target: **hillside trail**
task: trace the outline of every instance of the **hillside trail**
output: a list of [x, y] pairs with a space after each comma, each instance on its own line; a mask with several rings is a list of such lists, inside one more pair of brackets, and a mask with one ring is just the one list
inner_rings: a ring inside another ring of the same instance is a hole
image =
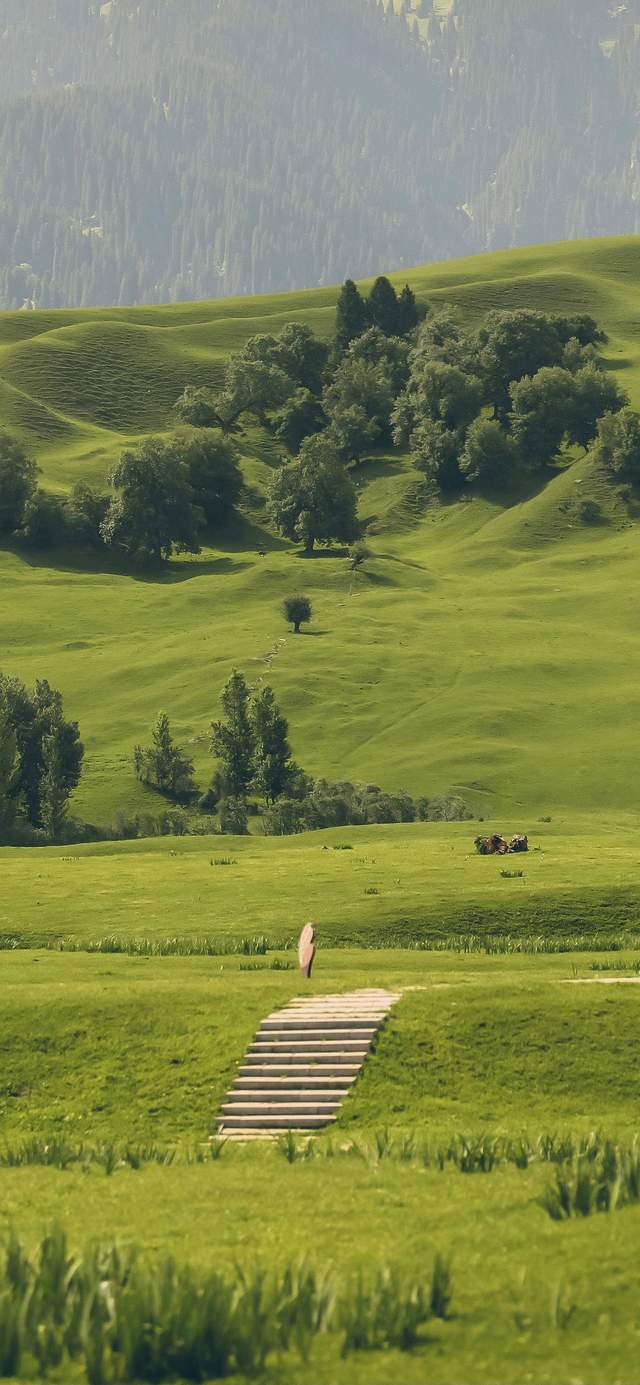
[[[266, 655], [258, 655], [252, 656], [251, 662], [262, 663], [264, 668], [249, 685], [251, 692], [257, 692], [264, 686], [266, 677], [279, 657], [284, 653], [294, 634], [290, 632], [285, 636], [278, 637], [273, 646]], [[347, 590], [323, 608], [323, 612], [336, 612], [348, 605], [354, 595], [356, 584], [357, 570], [351, 572]]]

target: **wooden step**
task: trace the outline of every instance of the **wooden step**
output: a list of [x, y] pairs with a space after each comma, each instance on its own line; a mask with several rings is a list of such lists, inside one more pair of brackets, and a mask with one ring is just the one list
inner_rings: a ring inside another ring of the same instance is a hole
[[265, 1116], [244, 1115], [224, 1118], [220, 1123], [220, 1134], [232, 1131], [259, 1129], [266, 1131], [307, 1130], [318, 1130], [335, 1121], [335, 1115], [304, 1115], [294, 1116], [269, 1114]]
[[352, 1075], [354, 1079], [360, 1071], [361, 1063], [351, 1061], [342, 1063], [338, 1061], [331, 1063], [325, 1062], [309, 1063], [308, 1059], [302, 1056], [296, 1060], [290, 1061], [284, 1061], [276, 1056], [272, 1056], [272, 1060], [268, 1061], [268, 1054], [266, 1060], [256, 1057], [255, 1062], [250, 1062], [239, 1069], [239, 1075], [243, 1076], [262, 1075], [267, 1075], [271, 1078], [275, 1074], [299, 1078], [303, 1076], [318, 1077], [327, 1075], [340, 1076], [347, 1076]]
[[272, 1114], [279, 1116], [320, 1115], [333, 1114], [341, 1104], [339, 1100], [325, 1102], [317, 1101], [290, 1101], [286, 1103], [274, 1102], [270, 1100], [254, 1102], [227, 1102], [223, 1104], [222, 1111], [225, 1119], [239, 1115], [250, 1115], [261, 1116]]

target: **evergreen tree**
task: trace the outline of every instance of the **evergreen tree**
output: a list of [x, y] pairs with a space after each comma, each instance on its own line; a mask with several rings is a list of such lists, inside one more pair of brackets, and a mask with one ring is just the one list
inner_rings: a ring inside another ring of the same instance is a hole
[[41, 815], [42, 825], [49, 840], [55, 842], [62, 838], [64, 827], [67, 821], [69, 796], [66, 784], [65, 763], [65, 740], [64, 727], [61, 719], [57, 719], [42, 742]]
[[213, 722], [212, 726], [211, 744], [213, 753], [218, 757], [225, 795], [230, 798], [245, 799], [253, 775], [254, 759], [254, 733], [251, 715], [249, 689], [244, 675], [235, 671], [223, 690], [221, 701], [226, 717], [226, 721]]
[[152, 745], [144, 749], [138, 746], [134, 749], [134, 763], [137, 777], [143, 783], [172, 799], [183, 802], [195, 796], [196, 790], [194, 779], [194, 767], [192, 762], [180, 747], [175, 744], [171, 731], [169, 719], [165, 713], [160, 713], [152, 730]]
[[395, 290], [388, 278], [380, 275], [375, 281], [370, 293], [367, 305], [369, 321], [387, 336], [397, 336], [401, 334], [401, 316], [398, 298]]
[[60, 794], [67, 800], [80, 781], [84, 752], [77, 723], [64, 720], [61, 694], [52, 688], [46, 680], [38, 680], [32, 693], [18, 680], [0, 674], [0, 704], [4, 707], [6, 721], [16, 740], [18, 762], [10, 792], [19, 810], [33, 828], [39, 829], [44, 826], [44, 817], [59, 814]]
[[18, 808], [14, 795], [14, 791], [19, 768], [16, 733], [10, 722], [8, 709], [5, 703], [0, 699], [0, 845], [7, 844], [10, 839], [11, 831], [15, 824]]
[[264, 796], [267, 804], [271, 804], [286, 791], [294, 768], [288, 738], [288, 723], [280, 711], [271, 687], [264, 687], [254, 698], [251, 709], [251, 715], [255, 752], [253, 784], [256, 790]]
[[397, 335], [406, 336], [418, 326], [419, 316], [417, 303], [415, 295], [408, 284], [403, 289], [398, 300], [397, 323]]
[[337, 303], [336, 314], [336, 341], [339, 348], [346, 349], [351, 342], [359, 337], [369, 327], [369, 318], [367, 306], [354, 281], [347, 278], [340, 292]]

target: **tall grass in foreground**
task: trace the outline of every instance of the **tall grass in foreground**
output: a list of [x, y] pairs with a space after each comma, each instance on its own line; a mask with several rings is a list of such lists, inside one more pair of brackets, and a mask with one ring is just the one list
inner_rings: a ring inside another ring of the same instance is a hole
[[581, 1152], [568, 1164], [564, 1164], [557, 1169], [555, 1183], [546, 1190], [541, 1200], [543, 1206], [551, 1218], [558, 1221], [576, 1217], [584, 1217], [600, 1212], [610, 1212], [618, 1208], [640, 1202], [640, 1146], [636, 1139], [629, 1148], [624, 1148], [608, 1140], [601, 1145]]
[[[558, 955], [580, 953], [604, 954], [640, 950], [640, 934], [609, 934], [587, 933], [557, 936], [525, 934], [467, 934], [449, 933], [439, 937], [409, 937], [386, 929], [369, 931], [365, 936], [343, 938], [327, 935], [324, 944], [328, 949], [363, 951], [396, 951], [498, 956], [539, 955]], [[185, 936], [163, 937], [109, 935], [93, 940], [79, 940], [73, 937], [52, 938], [0, 933], [0, 951], [42, 951], [135, 956], [140, 957], [263, 956], [270, 952], [292, 950], [296, 943], [295, 937], [270, 938], [264, 935], [238, 937], [223, 935]], [[640, 970], [640, 962], [622, 962], [614, 964], [607, 961], [600, 968], [594, 963], [594, 970]]]
[[[250, 1151], [253, 1158], [283, 1157], [289, 1165], [338, 1159], [360, 1161], [373, 1168], [388, 1162], [441, 1172], [451, 1168], [464, 1175], [486, 1175], [508, 1165], [524, 1170], [535, 1164], [563, 1166], [563, 1177], [568, 1177], [567, 1170], [582, 1163], [592, 1169], [611, 1169], [614, 1153], [620, 1167], [635, 1170], [640, 1184], [640, 1145], [636, 1139], [627, 1147], [598, 1132], [579, 1136], [546, 1132], [533, 1139], [525, 1135], [514, 1138], [487, 1133], [459, 1134], [443, 1144], [432, 1144], [411, 1133], [393, 1134], [383, 1128], [366, 1137], [335, 1142], [335, 1138], [317, 1140], [289, 1129], [272, 1143]], [[143, 1169], [146, 1165], [185, 1166], [208, 1165], [221, 1159], [243, 1159], [248, 1152], [242, 1145], [230, 1144], [223, 1138], [213, 1138], [199, 1144], [179, 1146], [156, 1143], [118, 1145], [114, 1140], [75, 1144], [59, 1134], [44, 1139], [33, 1138], [0, 1147], [0, 1168], [43, 1166], [66, 1170], [76, 1166], [85, 1171], [102, 1171], [109, 1177], [120, 1171]]]
[[321, 1274], [306, 1262], [268, 1275], [262, 1268], [246, 1272], [238, 1267], [230, 1276], [177, 1265], [173, 1259], [152, 1263], [114, 1244], [90, 1248], [80, 1257], [70, 1251], [64, 1230], [55, 1227], [44, 1237], [33, 1259], [14, 1237], [6, 1245], [0, 1261], [0, 1375], [5, 1378], [36, 1369], [40, 1376], [74, 1363], [83, 1367], [88, 1385], [110, 1385], [114, 1382], [202, 1381], [223, 1379], [233, 1374], [262, 1376], [273, 1355], [295, 1350], [306, 1363], [316, 1336], [325, 1332], [340, 1332], [342, 1353], [391, 1347], [410, 1352], [418, 1345], [420, 1328], [433, 1316], [446, 1317], [450, 1298], [450, 1267], [438, 1256], [426, 1284], [404, 1282], [393, 1269], [382, 1268], [370, 1283], [361, 1275], [355, 1284], [339, 1289], [328, 1274]]

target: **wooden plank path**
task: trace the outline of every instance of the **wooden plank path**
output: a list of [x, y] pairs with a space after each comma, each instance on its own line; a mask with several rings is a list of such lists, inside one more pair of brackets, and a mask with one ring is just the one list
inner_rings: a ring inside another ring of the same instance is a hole
[[263, 1021], [249, 1049], [223, 1105], [219, 1126], [219, 1134], [236, 1139], [253, 1135], [272, 1136], [286, 1130], [317, 1131], [335, 1121], [341, 1103], [358, 1076], [375, 1039], [399, 995], [379, 988], [344, 994], [298, 998]]

